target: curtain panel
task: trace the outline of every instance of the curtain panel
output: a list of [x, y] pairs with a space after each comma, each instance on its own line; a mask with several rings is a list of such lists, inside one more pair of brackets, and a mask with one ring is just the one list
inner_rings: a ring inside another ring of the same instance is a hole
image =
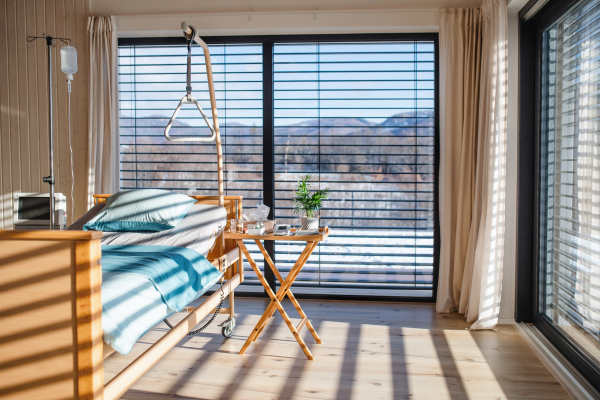
[[88, 158], [88, 209], [92, 203], [92, 193], [116, 193], [119, 189], [119, 129], [118, 96], [117, 51], [117, 41], [116, 20], [114, 16], [93, 16], [88, 19], [88, 30], [90, 62], [88, 140], [89, 145]]
[[440, 167], [440, 230], [441, 236], [440, 267], [436, 309], [442, 313], [457, 311], [464, 314], [472, 329], [491, 329], [497, 324], [501, 293], [505, 217], [506, 159], [506, 110], [507, 76], [506, 66], [507, 16], [505, 0], [484, 0], [482, 8], [440, 10], [440, 96], [441, 100]]

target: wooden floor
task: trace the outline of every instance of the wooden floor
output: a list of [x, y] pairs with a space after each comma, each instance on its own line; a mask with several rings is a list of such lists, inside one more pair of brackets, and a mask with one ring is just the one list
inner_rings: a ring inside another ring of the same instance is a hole
[[[259, 400], [278, 399], [436, 399], [477, 399], [570, 399], [568, 395], [511, 326], [503, 325], [492, 331], [470, 331], [462, 316], [455, 314], [437, 315], [432, 304], [421, 304], [299, 300], [323, 341], [323, 345], [317, 345], [306, 328], [301, 334], [315, 357], [315, 361], [308, 361], [279, 314], [273, 318], [260, 337], [242, 357], [237, 354], [268, 302], [258, 298], [238, 298], [236, 302], [237, 326], [232, 338], [224, 339], [216, 325], [226, 318], [223, 314], [204, 334], [184, 339], [125, 394], [122, 399], [222, 399]], [[105, 360], [105, 380], [109, 380], [129, 362], [166, 332], [167, 327], [160, 323], [143, 337], [128, 356], [114, 354]], [[287, 299], [284, 306], [297, 325], [300, 319]], [[183, 317], [172, 316], [173, 322]]]

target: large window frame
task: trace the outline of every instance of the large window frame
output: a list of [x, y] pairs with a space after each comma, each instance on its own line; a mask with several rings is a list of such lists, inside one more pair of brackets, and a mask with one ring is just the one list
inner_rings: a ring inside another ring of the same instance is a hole
[[543, 91], [542, 79], [543, 67], [543, 32], [581, 0], [550, 0], [531, 18], [526, 20], [525, 16], [538, 1], [530, 0], [520, 12], [519, 35], [519, 73], [518, 182], [516, 300], [515, 319], [517, 323], [532, 323], [582, 375], [595, 389], [600, 391], [600, 367], [591, 360], [552, 323], [548, 317], [540, 312], [540, 298], [543, 294], [540, 290], [541, 278], [540, 241], [545, 233], [540, 228], [540, 214], [544, 209], [542, 192], [545, 188], [544, 175], [544, 155], [542, 95]]
[[[395, 33], [391, 34], [336, 34], [314, 35], [277, 35], [217, 36], [201, 36], [208, 45], [231, 44], [262, 43], [263, 49], [263, 203], [271, 208], [271, 219], [275, 204], [275, 157], [273, 76], [273, 48], [275, 43], [318, 42], [374, 42], [407, 40], [412, 41], [420, 40], [434, 42], [435, 58], [434, 115], [435, 119], [434, 136], [435, 147], [434, 162], [434, 233], [433, 258], [433, 276], [432, 295], [427, 297], [362, 295], [358, 298], [362, 300], [374, 300], [424, 302], [435, 302], [437, 294], [439, 261], [440, 236], [439, 231], [439, 170], [439, 56], [438, 33]], [[151, 38], [118, 38], [118, 46], [137, 45], [185, 45], [186, 41], [183, 37]], [[313, 298], [357, 299], [353, 296], [322, 294], [296, 294], [296, 297]], [[276, 289], [276, 278], [270, 269], [266, 268], [263, 272], [271, 288]], [[267, 241], [264, 246], [271, 258], [275, 261], [274, 246], [273, 241]]]

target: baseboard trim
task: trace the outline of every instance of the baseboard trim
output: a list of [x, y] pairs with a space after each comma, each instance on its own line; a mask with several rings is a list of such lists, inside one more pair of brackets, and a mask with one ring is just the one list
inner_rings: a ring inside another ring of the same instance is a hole
[[514, 319], [515, 318], [499, 318], [497, 324], [502, 325], [513, 325], [516, 323]]
[[580, 400], [591, 400], [600, 399], [600, 395], [562, 355], [543, 335], [536, 327], [531, 324], [520, 323], [514, 325], [516, 330], [566, 391], [573, 399]]

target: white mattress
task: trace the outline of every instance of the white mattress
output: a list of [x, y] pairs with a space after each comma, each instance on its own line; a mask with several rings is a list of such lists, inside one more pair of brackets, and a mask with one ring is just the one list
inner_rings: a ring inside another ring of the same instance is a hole
[[[104, 232], [101, 241], [102, 245], [156, 245], [185, 247], [193, 250], [206, 257], [215, 242], [218, 226], [225, 227], [227, 220], [227, 213], [224, 207], [213, 205], [194, 204], [183, 219], [175, 228], [159, 232]], [[102, 203], [91, 208], [87, 213], [67, 229], [72, 230], [81, 230], [84, 224], [96, 215], [104, 207]]]

